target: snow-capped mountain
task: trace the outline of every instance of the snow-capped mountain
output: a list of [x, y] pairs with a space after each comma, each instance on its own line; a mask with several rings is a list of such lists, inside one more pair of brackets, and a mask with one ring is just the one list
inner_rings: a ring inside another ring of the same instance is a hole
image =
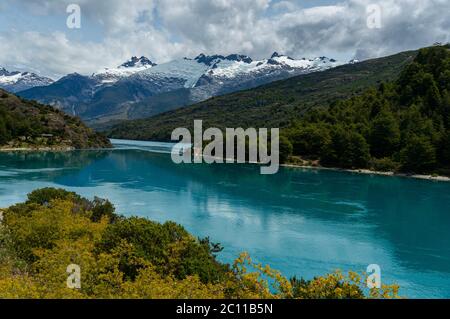
[[107, 68], [93, 74], [92, 77], [100, 83], [98, 84], [113, 84], [121, 79], [125, 78], [134, 74], [148, 69], [157, 65], [151, 61], [147, 57], [142, 56], [139, 58], [134, 56], [126, 62], [115, 68]]
[[254, 87], [274, 81], [301, 74], [325, 70], [342, 64], [333, 59], [322, 57], [311, 59], [304, 59], [297, 60], [275, 52], [270, 58], [261, 60], [254, 60], [248, 56], [235, 54], [226, 56], [220, 55], [209, 55], [201, 54], [193, 59], [185, 58], [158, 65], [150, 69], [134, 74], [116, 85], [129, 86], [132, 82], [134, 86], [144, 86], [151, 89], [152, 95], [185, 89], [189, 89], [189, 104], [201, 101], [217, 95]]
[[[225, 57], [217, 56], [213, 61], [209, 70], [198, 80], [195, 88], [192, 93], [194, 101], [200, 101], [216, 95], [223, 94], [254, 87], [275, 81], [302, 74], [325, 70], [342, 64], [333, 59], [322, 57], [311, 59], [304, 58], [297, 60], [285, 55], [280, 55], [275, 51], [270, 58], [261, 60], [254, 61], [250, 57], [239, 55], [233, 55]], [[195, 59], [200, 60], [205, 58], [200, 56]]]
[[45, 86], [50, 84], [54, 82], [52, 79], [40, 76], [34, 73], [14, 71], [12, 72], [7, 71], [5, 68], [0, 68], [0, 88], [4, 89], [13, 93], [39, 86]]
[[[213, 66], [207, 75], [228, 78], [234, 78], [244, 73], [258, 73], [276, 70], [281, 70], [281, 69], [294, 72], [297, 71], [318, 71], [333, 67], [338, 65], [337, 61], [323, 57], [310, 60], [304, 58], [300, 60], [296, 60], [290, 57], [278, 54], [276, 51], [269, 59], [254, 61], [250, 58], [245, 56], [237, 56], [219, 57], [214, 60]], [[201, 59], [200, 56], [195, 59], [197, 60]]]
[[149, 79], [174, 78], [186, 81], [182, 87], [189, 88], [205, 85], [201, 80], [205, 77], [210, 78], [215, 78], [224, 80], [229, 79], [235, 79], [244, 76], [261, 76], [265, 74], [274, 73], [284, 71], [294, 74], [325, 70], [336, 66], [340, 64], [335, 60], [323, 57], [312, 59], [306, 59], [296, 60], [287, 56], [281, 55], [275, 52], [269, 59], [254, 61], [248, 56], [235, 54], [226, 56], [218, 55], [207, 56], [202, 53], [194, 59], [186, 58], [165, 63], [133, 75], [142, 79]]
[[157, 65], [144, 57], [139, 58], [134, 57], [116, 68], [106, 69], [89, 76], [73, 75], [67, 76], [46, 87], [30, 89], [20, 93], [22, 97], [35, 99], [54, 106], [74, 115], [80, 116], [89, 123], [101, 123], [114, 120], [133, 119], [151, 116], [169, 110], [202, 101], [214, 96], [250, 88], [297, 75], [320, 71], [335, 67], [343, 63], [325, 57], [296, 59], [275, 52], [269, 59], [256, 60], [244, 55], [233, 54], [225, 56], [221, 55], [209, 55], [201, 54], [194, 58], [184, 58]]

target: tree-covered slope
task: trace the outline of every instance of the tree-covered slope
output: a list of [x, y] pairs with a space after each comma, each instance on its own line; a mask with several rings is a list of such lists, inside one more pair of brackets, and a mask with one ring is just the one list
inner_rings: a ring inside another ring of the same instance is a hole
[[31, 101], [26, 101], [0, 89], [0, 149], [5, 148], [9, 149], [18, 148], [36, 149], [41, 148], [55, 149], [92, 148], [102, 148], [111, 146], [109, 140], [104, 136], [87, 127], [77, 118], [65, 114], [49, 106], [42, 105]]
[[284, 132], [293, 146], [293, 154], [304, 157], [320, 159], [321, 164], [349, 168], [372, 168], [378, 170], [402, 171], [406, 172], [450, 174], [450, 50], [446, 47], [437, 46], [420, 50], [414, 61], [405, 68], [397, 80], [383, 83], [366, 91], [362, 95], [334, 103], [330, 107], [309, 112], [303, 119]]
[[203, 119], [205, 126], [222, 128], [227, 127], [286, 127], [290, 125], [293, 119], [300, 117], [311, 108], [322, 106], [326, 106], [333, 101], [359, 94], [364, 90], [380, 82], [395, 79], [404, 67], [413, 60], [417, 51], [401, 53], [391, 56], [338, 67], [330, 70], [303, 75], [262, 86], [258, 88], [213, 98], [198, 104], [173, 111], [167, 112], [148, 119], [125, 122], [117, 125], [110, 130], [109, 135], [116, 138], [138, 139], [145, 140], [169, 140], [172, 130], [177, 127], [192, 127], [194, 119]]

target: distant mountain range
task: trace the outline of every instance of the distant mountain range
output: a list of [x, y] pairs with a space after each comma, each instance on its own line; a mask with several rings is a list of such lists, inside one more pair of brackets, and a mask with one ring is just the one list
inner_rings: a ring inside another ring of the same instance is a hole
[[[219, 96], [182, 108], [173, 110], [144, 119], [125, 121], [114, 126], [108, 130], [108, 136], [115, 138], [162, 141], [170, 141], [172, 131], [178, 127], [192, 128], [195, 119], [202, 119], [204, 127], [217, 127], [221, 129], [229, 127], [277, 127], [284, 128], [300, 118], [312, 108], [326, 108], [334, 102], [360, 94], [365, 90], [380, 83], [395, 80], [406, 65], [412, 62], [418, 51], [409, 51], [382, 58], [368, 60], [358, 63], [351, 63], [329, 69], [322, 72], [311, 72], [247, 90]], [[320, 57], [318, 60], [307, 61], [308, 65], [321, 61]], [[285, 61], [286, 57], [282, 57], [274, 60]], [[328, 60], [324, 60], [324, 65], [328, 65]]]
[[29, 89], [35, 87], [42, 86], [46, 86], [51, 84], [55, 81], [49, 78], [40, 76], [34, 73], [14, 71], [12, 73], [4, 68], [0, 68], [0, 88], [4, 89], [13, 93]]
[[326, 70], [344, 64], [326, 57], [295, 59], [275, 52], [269, 59], [256, 60], [244, 55], [232, 54], [227, 56], [199, 54], [195, 59], [184, 58], [158, 65], [144, 57], [134, 57], [116, 68], [106, 69], [88, 76], [75, 73], [66, 76], [53, 83], [48, 83], [44, 86], [39, 85], [23, 90], [13, 89], [22, 97], [51, 105], [72, 115], [79, 116], [90, 125], [100, 126], [122, 120], [144, 118], [177, 108], [193, 104], [215, 96], [256, 87], [260, 85], [302, 74]]

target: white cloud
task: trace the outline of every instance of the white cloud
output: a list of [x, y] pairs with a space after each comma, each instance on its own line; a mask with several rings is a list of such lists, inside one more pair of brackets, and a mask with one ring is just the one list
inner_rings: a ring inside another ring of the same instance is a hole
[[[201, 52], [210, 53], [243, 53], [259, 58], [266, 57], [275, 50], [297, 57], [323, 55], [368, 58], [429, 45], [436, 41], [445, 42], [449, 41], [450, 20], [448, 16], [450, 1], [446, 0], [354, 0], [330, 1], [330, 5], [303, 9], [295, 1], [247, 0], [138, 0], [131, 1], [115, 0], [63, 0], [59, 1], [43, 0], [5, 0], [6, 5], [19, 7], [31, 15], [49, 16], [58, 15], [64, 17], [67, 4], [75, 2], [81, 6], [83, 19], [101, 30], [102, 37], [97, 40], [86, 40], [82, 37], [73, 37], [69, 30], [41, 33], [31, 30], [11, 31], [0, 33], [0, 65], [21, 65], [33, 67], [47, 74], [65, 74], [70, 72], [91, 73], [100, 68], [117, 65], [133, 55], [146, 55], [159, 63], [182, 56], [192, 56]], [[382, 7], [382, 29], [369, 29], [366, 24], [366, 6], [375, 3]], [[89, 29], [80, 31], [85, 36]]]

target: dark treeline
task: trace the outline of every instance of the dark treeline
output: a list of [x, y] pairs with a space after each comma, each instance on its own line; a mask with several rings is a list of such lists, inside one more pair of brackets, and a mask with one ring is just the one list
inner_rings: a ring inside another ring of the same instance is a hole
[[400, 171], [404, 172], [449, 174], [450, 150], [450, 52], [447, 47], [437, 46], [420, 50], [414, 61], [404, 69], [397, 81], [382, 83], [377, 87], [368, 90], [362, 95], [334, 103], [327, 108], [313, 110], [284, 131], [283, 151], [307, 159], [320, 159], [321, 165], [348, 168], [369, 168], [385, 171]]

